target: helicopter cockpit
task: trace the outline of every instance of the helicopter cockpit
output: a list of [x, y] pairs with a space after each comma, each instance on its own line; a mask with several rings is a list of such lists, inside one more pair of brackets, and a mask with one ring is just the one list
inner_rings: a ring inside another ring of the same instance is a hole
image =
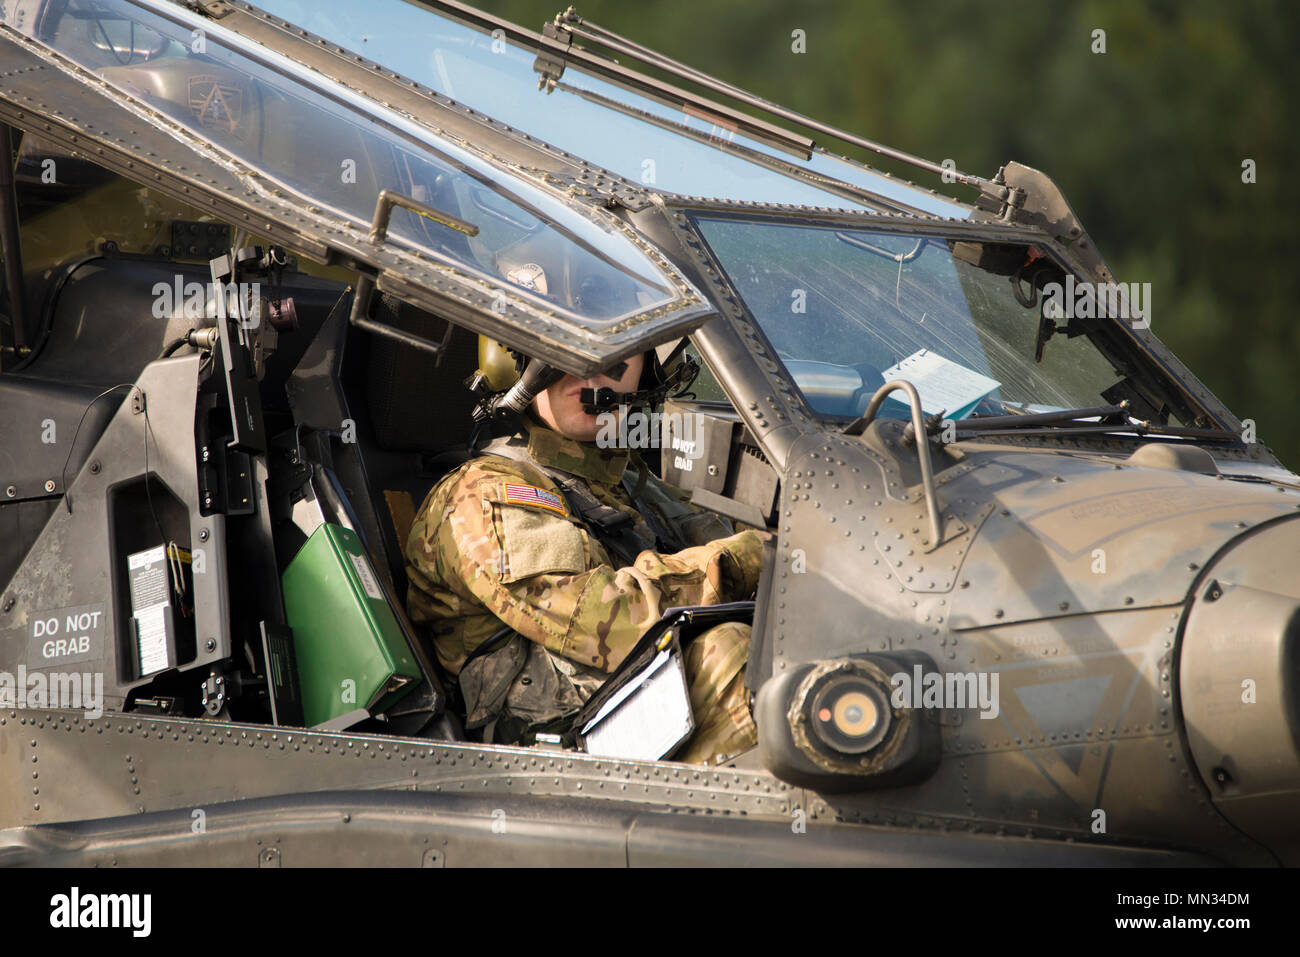
[[[476, 335], [390, 290], [423, 263], [423, 283], [471, 297], [470, 322], [530, 315], [535, 333], [553, 321], [578, 344], [605, 327], [626, 330], [640, 321], [684, 323], [707, 312], [689, 283], [610, 218], [579, 211], [541, 170], [507, 165], [470, 140], [435, 135], [411, 118], [346, 93], [323, 94], [258, 45], [189, 29], [176, 10], [149, 11], [141, 4], [71, 0], [26, 23], [59, 58], [59, 70], [115, 91], [134, 113], [95, 114], [83, 127], [117, 121], [165, 131], [173, 145], [143, 155], [185, 180], [203, 167], [235, 178], [247, 204], [293, 203], [311, 236], [339, 236], [320, 265], [261, 238], [283, 224], [209, 209], [187, 188], [155, 189], [144, 169], [110, 170], [72, 139], [5, 127], [4, 159], [13, 162], [22, 254], [7, 257], [23, 279], [2, 289], [8, 330], [0, 392], [13, 422], [44, 414], [70, 433], [73, 449], [24, 448], [5, 517], [25, 516], [0, 549], [0, 579], [21, 596], [31, 556], [75, 526], [105, 549], [113, 583], [98, 645], [112, 709], [285, 722], [270, 675], [286, 670], [276, 655], [282, 572], [322, 523], [348, 530], [373, 589], [397, 646], [411, 637], [402, 612], [402, 501], [416, 500], [439, 475], [438, 454], [466, 441], [474, 397], [462, 384], [476, 364]], [[417, 734], [443, 704], [433, 663], [405, 659], [406, 673], [378, 683], [383, 701], [365, 695], [349, 722], [395, 717], [393, 730]], [[146, 656], [125, 568], [160, 540], [175, 578], [165, 652]], [[144, 433], [107, 462], [93, 456], [115, 437], [133, 406], [142, 413]], [[367, 228], [387, 271], [344, 254]], [[156, 366], [194, 358], [192, 371]], [[244, 427], [242, 402], [260, 406]], [[232, 554], [261, 555], [257, 560], [225, 562]], [[440, 725], [433, 735], [455, 736], [454, 725]], [[419, 684], [396, 712], [392, 702]]]

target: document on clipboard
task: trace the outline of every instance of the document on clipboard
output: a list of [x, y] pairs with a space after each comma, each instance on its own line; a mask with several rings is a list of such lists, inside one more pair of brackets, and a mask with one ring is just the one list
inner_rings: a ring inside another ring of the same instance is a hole
[[580, 729], [588, 754], [637, 760], [658, 760], [676, 749], [695, 730], [681, 653], [675, 641], [670, 646], [660, 651], [650, 664], [621, 686]]
[[952, 420], [959, 420], [970, 414], [981, 400], [999, 387], [999, 382], [923, 348], [881, 373], [886, 382], [902, 379], [911, 382], [919, 394], [923, 411], [927, 416], [943, 412]]
[[638, 641], [608, 681], [586, 703], [575, 717], [570, 733], [574, 742], [593, 755], [640, 760], [657, 760], [673, 754], [694, 732], [695, 726], [687, 684], [682, 647], [705, 630], [724, 621], [753, 621], [754, 601], [744, 601], [708, 606], [671, 607]]

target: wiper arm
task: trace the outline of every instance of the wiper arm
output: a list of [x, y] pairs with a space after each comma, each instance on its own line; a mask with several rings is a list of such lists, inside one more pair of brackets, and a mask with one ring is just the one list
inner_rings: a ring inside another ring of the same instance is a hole
[[[1103, 418], [1110, 416], [1126, 416], [1130, 403], [1126, 399], [1119, 404], [1080, 409], [981, 417], [976, 416], [956, 422], [957, 431], [981, 430], [986, 431], [1070, 422], [1094, 417]], [[1099, 423], [1086, 423], [1092, 426]]]
[[[1102, 432], [1135, 428], [1127, 420], [1128, 399], [1119, 404], [1070, 410], [1061, 410], [1038, 413], [1024, 413], [996, 416], [976, 416], [955, 422], [955, 430], [959, 437], [969, 438], [973, 436], [1003, 432], [1038, 435], [1081, 430]], [[926, 433], [935, 436], [944, 430], [946, 420], [942, 412], [926, 419]], [[904, 429], [904, 441], [910, 443], [916, 433], [909, 423]], [[1099, 420], [1122, 415], [1122, 421], [1106, 423]], [[1083, 421], [1095, 417], [1099, 422]], [[1050, 426], [1053, 428], [1033, 428], [1036, 426]], [[1071, 425], [1080, 427], [1072, 430]]]
[[1110, 424], [1073, 422], [1044, 427], [1033, 427], [1021, 429], [1004, 428], [982, 429], [977, 425], [973, 428], [962, 428], [959, 424], [955, 441], [989, 435], [1038, 436], [1128, 434], [1175, 437], [1227, 443], [1240, 443], [1240, 436], [1231, 430], [1162, 426], [1153, 426], [1146, 422], [1138, 421], [1127, 424]]
[[[981, 435], [1011, 432], [1018, 435], [1049, 435], [1065, 433], [1084, 434], [1107, 434], [1124, 433], [1191, 438], [1206, 440], [1234, 442], [1239, 440], [1238, 433], [1227, 429], [1153, 425], [1146, 421], [1136, 420], [1128, 421], [1129, 400], [1123, 400], [1119, 404], [1081, 409], [984, 417], [975, 416], [955, 423], [957, 436], [969, 438]], [[1106, 422], [1105, 418], [1121, 416], [1123, 420]], [[1100, 421], [1082, 421], [1095, 417]]]

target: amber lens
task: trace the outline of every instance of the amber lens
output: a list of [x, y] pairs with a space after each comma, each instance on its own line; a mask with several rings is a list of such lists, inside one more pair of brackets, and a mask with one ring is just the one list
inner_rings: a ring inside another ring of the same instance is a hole
[[842, 695], [835, 703], [832, 716], [838, 731], [851, 737], [860, 737], [869, 733], [874, 729], [878, 715], [875, 702], [862, 692], [854, 691]]

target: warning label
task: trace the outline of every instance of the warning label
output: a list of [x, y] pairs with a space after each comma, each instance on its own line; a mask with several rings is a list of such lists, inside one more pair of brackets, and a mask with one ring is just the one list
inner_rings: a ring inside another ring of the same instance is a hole
[[29, 668], [37, 669], [102, 658], [102, 638], [105, 618], [102, 603], [60, 609], [36, 611], [29, 620], [28, 637], [29, 641], [28, 656]]

